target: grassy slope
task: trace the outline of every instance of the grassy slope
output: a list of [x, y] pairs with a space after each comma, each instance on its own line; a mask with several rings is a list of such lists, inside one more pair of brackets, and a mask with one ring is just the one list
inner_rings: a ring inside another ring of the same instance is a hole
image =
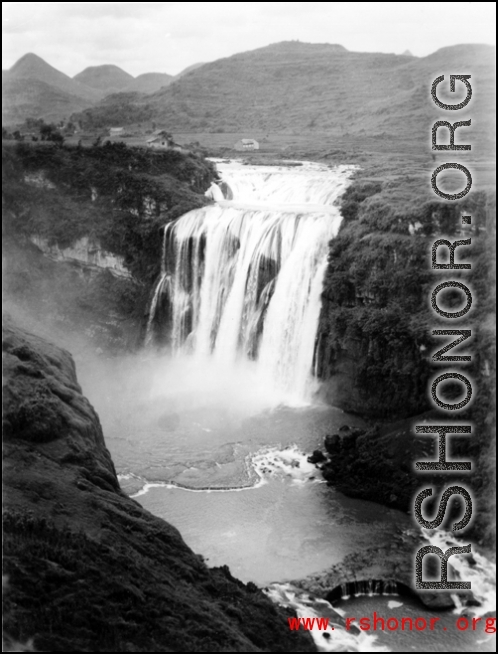
[[19, 59], [5, 75], [9, 79], [39, 80], [70, 94], [91, 101], [102, 98], [102, 93], [76, 81], [49, 64], [40, 57], [32, 53], [28, 53]]
[[79, 388], [70, 354], [44, 341], [15, 328], [7, 321], [3, 338], [5, 385], [4, 398], [4, 573], [9, 581], [4, 601], [4, 627], [6, 636], [21, 642], [34, 638], [35, 649], [48, 651], [315, 651], [309, 636], [289, 631], [285, 612], [274, 605], [253, 583], [245, 585], [232, 577], [227, 567], [210, 569], [188, 548], [175, 528], [150, 514], [121, 491], [97, 416]]
[[56, 122], [88, 107], [88, 99], [84, 99], [53, 86], [41, 80], [33, 79], [8, 79], [2, 82], [2, 123], [6, 125], [22, 124], [27, 118], [33, 117], [42, 118], [47, 122]]
[[117, 66], [113, 65], [101, 65], [87, 68], [73, 77], [73, 80], [79, 83], [102, 91], [109, 94], [112, 90], [117, 91], [126, 87], [133, 82], [133, 76]]

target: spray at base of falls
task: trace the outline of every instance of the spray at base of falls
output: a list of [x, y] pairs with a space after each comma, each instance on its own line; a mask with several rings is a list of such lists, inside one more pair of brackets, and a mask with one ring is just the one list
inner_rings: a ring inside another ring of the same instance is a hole
[[267, 390], [272, 405], [283, 403], [296, 406], [309, 403], [316, 388], [313, 366], [318, 321], [321, 308], [321, 297], [330, 241], [337, 234], [342, 218], [335, 203], [348, 185], [353, 167], [342, 166], [332, 169], [314, 163], [292, 168], [247, 166], [236, 164], [218, 164], [222, 185], [231, 201], [221, 201], [221, 187], [213, 186], [208, 193], [218, 203], [189, 213], [164, 228], [161, 275], [152, 299], [146, 342], [157, 340], [168, 343], [173, 355], [189, 353], [194, 357], [210, 357], [223, 366], [233, 366], [242, 360], [254, 361], [257, 371], [257, 384]]

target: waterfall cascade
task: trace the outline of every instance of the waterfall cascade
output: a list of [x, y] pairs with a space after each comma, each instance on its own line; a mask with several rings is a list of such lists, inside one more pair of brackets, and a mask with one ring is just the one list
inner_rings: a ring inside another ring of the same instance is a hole
[[320, 298], [328, 253], [328, 244], [339, 228], [341, 217], [336, 201], [348, 185], [352, 167], [342, 166], [333, 169], [315, 164], [287, 167], [250, 166], [233, 162], [217, 164], [222, 182], [209, 190], [208, 195], [216, 201], [213, 205], [192, 211], [164, 228], [161, 275], [151, 304], [147, 338], [149, 342], [158, 335], [170, 345], [173, 354], [190, 353], [197, 357], [210, 357], [229, 367], [242, 358], [255, 362], [259, 382], [278, 395], [279, 401], [298, 405], [309, 401], [313, 385], [313, 358], [321, 302]]
[[367, 579], [369, 580], [358, 580], [350, 582], [344, 582], [339, 586], [326, 595], [326, 600], [332, 603], [341, 600], [346, 600], [355, 597], [367, 596], [370, 597], [384, 595], [398, 595], [400, 590], [397, 582], [393, 580]]

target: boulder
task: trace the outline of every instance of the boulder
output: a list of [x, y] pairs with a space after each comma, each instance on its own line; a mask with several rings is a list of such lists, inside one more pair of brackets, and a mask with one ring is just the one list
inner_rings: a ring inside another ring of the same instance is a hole
[[326, 461], [326, 457], [321, 450], [314, 450], [312, 454], [312, 455], [307, 458], [307, 461], [314, 464], [320, 463], [324, 461]]

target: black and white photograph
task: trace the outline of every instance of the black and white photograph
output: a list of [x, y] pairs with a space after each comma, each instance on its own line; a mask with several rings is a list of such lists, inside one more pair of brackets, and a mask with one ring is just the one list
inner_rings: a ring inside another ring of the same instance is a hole
[[496, 652], [496, 176], [496, 4], [488, 2], [2, 2], [3, 651], [68, 652]]

